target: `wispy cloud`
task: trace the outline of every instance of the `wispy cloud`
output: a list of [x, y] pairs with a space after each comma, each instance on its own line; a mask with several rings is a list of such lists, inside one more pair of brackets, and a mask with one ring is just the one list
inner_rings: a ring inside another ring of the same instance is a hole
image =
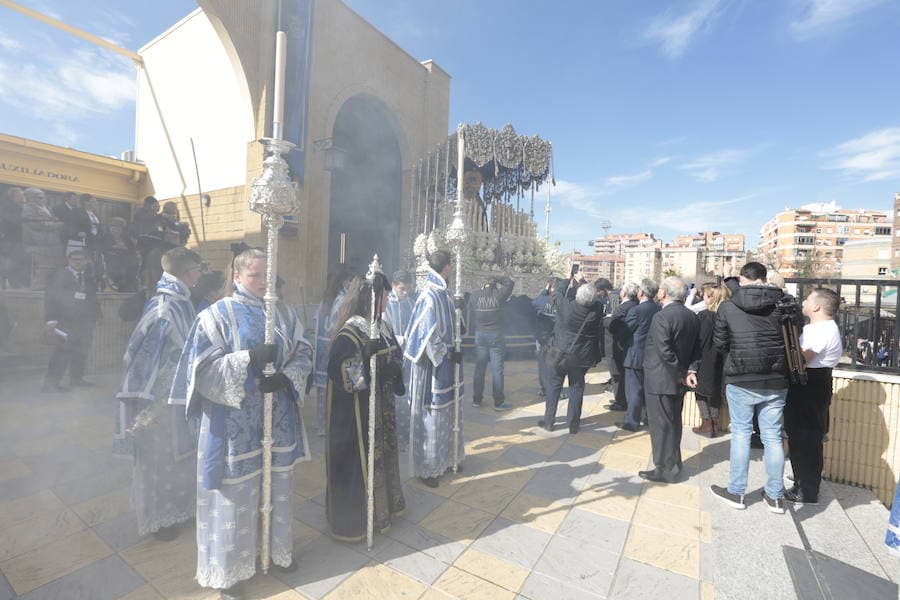
[[900, 127], [892, 127], [870, 132], [860, 137], [842, 143], [822, 153], [828, 160], [824, 168], [840, 171], [843, 175], [866, 182], [883, 180], [900, 176]]
[[791, 28], [795, 36], [801, 39], [805, 39], [817, 36], [830, 31], [841, 24], [846, 22], [858, 14], [887, 2], [887, 0], [803, 0], [803, 5], [800, 17], [791, 23]]
[[651, 167], [656, 168], [663, 166], [669, 163], [676, 158], [673, 156], [666, 156], [655, 159], [651, 164]]
[[115, 111], [134, 101], [135, 87], [135, 74], [133, 65], [126, 59], [91, 48], [82, 48], [58, 57], [45, 57], [41, 60], [9, 60], [0, 55], [0, 102], [9, 102], [34, 117], [49, 120], [81, 117], [91, 114], [103, 114]]
[[[561, 205], [593, 219], [609, 219], [616, 231], [657, 231], [683, 233], [710, 230], [737, 230], [746, 224], [746, 211], [736, 206], [754, 199], [755, 193], [720, 200], [689, 201], [684, 203], [672, 202], [664, 206], [652, 205], [642, 203], [612, 204], [606, 199], [603, 187], [593, 187], [567, 181], [559, 181], [553, 192], [554, 204]], [[598, 227], [595, 221], [570, 220], [573, 226], [578, 225], [573, 231], [587, 237], [599, 235], [600, 231], [592, 231]]]
[[44, 121], [50, 124], [50, 142], [71, 146], [78, 138], [76, 123], [86, 118], [112, 114], [133, 104], [135, 96], [135, 71], [132, 62], [117, 55], [77, 42], [60, 46], [57, 39], [44, 44], [39, 36], [17, 37], [0, 34], [0, 110], [11, 108], [24, 118]]
[[0, 49], [10, 53], [15, 53], [23, 48], [23, 44], [0, 29]]
[[649, 168], [638, 173], [634, 174], [619, 175], [608, 177], [604, 183], [604, 187], [609, 190], [630, 187], [646, 181], [652, 177], [652, 172]]
[[707, 183], [717, 181], [722, 174], [736, 167], [753, 154], [754, 149], [725, 149], [700, 156], [683, 164], [679, 168], [699, 181]]
[[692, 9], [684, 13], [680, 13], [670, 10], [657, 17], [645, 30], [643, 36], [646, 41], [653, 44], [658, 44], [664, 55], [671, 59], [677, 59], [682, 56], [690, 44], [698, 34], [708, 31], [727, 4], [728, 0], [695, 0]]

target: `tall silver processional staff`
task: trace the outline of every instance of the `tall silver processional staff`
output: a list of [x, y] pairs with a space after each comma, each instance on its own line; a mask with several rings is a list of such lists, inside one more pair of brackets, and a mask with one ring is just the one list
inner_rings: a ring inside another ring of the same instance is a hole
[[[273, 123], [272, 138], [261, 139], [268, 155], [263, 164], [263, 172], [252, 182], [249, 209], [260, 214], [266, 229], [267, 237], [266, 252], [267, 258], [265, 304], [265, 344], [275, 344], [275, 317], [277, 300], [276, 283], [278, 248], [278, 233], [284, 222], [284, 216], [298, 212], [297, 184], [290, 179], [288, 166], [282, 155], [289, 153], [295, 146], [282, 138], [283, 128], [286, 33], [279, 30], [276, 34], [276, 49]], [[263, 405], [262, 474], [262, 503], [260, 509], [262, 520], [260, 543], [261, 566], [264, 573], [269, 570], [271, 551], [272, 431], [273, 395], [266, 392]], [[274, 363], [268, 363], [263, 372], [266, 377], [275, 374]]]
[[[369, 411], [368, 416], [368, 449], [367, 472], [367, 550], [373, 549], [374, 523], [374, 493], [375, 479], [374, 474], [375, 460], [375, 427], [376, 399], [378, 391], [377, 382], [377, 353], [373, 352], [370, 359]], [[380, 262], [376, 253], [365, 277], [371, 287], [371, 316], [369, 336], [371, 340], [378, 340], [380, 336], [381, 308], [381, 290], [376, 288], [377, 276], [383, 274]]]
[[[461, 352], [462, 333], [461, 329], [463, 296], [462, 289], [462, 252], [467, 236], [465, 220], [465, 203], [463, 187], [464, 177], [465, 155], [464, 125], [459, 125], [457, 131], [458, 142], [457, 161], [457, 199], [452, 221], [446, 232], [446, 238], [454, 252], [456, 265], [455, 272], [455, 288], [454, 292], [455, 304], [454, 344], [456, 353]], [[454, 389], [454, 411], [453, 434], [454, 440], [453, 453], [453, 472], [457, 473], [459, 464], [459, 450], [460, 412], [462, 376], [462, 365], [461, 360], [456, 366], [456, 379]]]

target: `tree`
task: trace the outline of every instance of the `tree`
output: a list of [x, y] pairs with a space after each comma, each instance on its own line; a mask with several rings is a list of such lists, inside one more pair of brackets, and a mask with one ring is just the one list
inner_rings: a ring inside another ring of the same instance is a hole
[[814, 265], [814, 258], [811, 252], [807, 252], [803, 257], [797, 268], [797, 277], [804, 278], [814, 278], [818, 276]]
[[681, 273], [676, 269], [672, 268], [667, 268], [662, 272], [663, 277], [681, 277]]

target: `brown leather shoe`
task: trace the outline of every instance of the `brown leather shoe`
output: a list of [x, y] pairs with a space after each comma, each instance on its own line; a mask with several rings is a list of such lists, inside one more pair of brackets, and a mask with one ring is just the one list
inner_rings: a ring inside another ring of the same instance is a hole
[[711, 438], [716, 436], [715, 420], [703, 418], [700, 427], [692, 427], [692, 432], [698, 435], [700, 435]]

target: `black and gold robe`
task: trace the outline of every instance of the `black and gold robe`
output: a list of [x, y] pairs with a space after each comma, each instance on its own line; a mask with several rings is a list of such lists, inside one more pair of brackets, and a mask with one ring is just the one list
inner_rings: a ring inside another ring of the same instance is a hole
[[[327, 477], [326, 508], [332, 536], [340, 541], [359, 541], [366, 536], [367, 492], [369, 388], [370, 382], [369, 363], [363, 353], [368, 337], [369, 320], [355, 315], [342, 327], [331, 346], [328, 364], [326, 473]], [[374, 525], [375, 531], [385, 532], [390, 526], [392, 517], [400, 516], [405, 506], [400, 479], [394, 396], [397, 385], [402, 386], [402, 359], [396, 339], [388, 327], [384, 324], [377, 352], [377, 389], [375, 426]]]

